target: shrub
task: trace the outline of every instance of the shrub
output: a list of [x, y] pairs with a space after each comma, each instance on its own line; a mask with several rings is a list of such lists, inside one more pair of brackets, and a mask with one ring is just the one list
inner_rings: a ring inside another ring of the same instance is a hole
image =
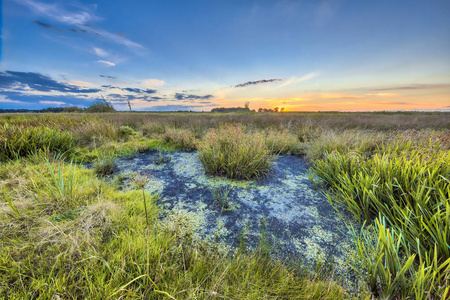
[[129, 126], [121, 126], [119, 131], [122, 136], [126, 138], [137, 135], [137, 133], [134, 129]]
[[245, 133], [243, 125], [227, 125], [219, 129], [212, 129], [208, 131], [203, 142], [200, 147], [199, 158], [207, 172], [214, 175], [224, 176], [234, 179], [249, 179], [267, 174], [272, 164], [273, 158], [270, 154], [270, 150], [266, 146], [262, 133]]
[[172, 144], [176, 149], [192, 150], [196, 149], [197, 145], [197, 142], [193, 133], [187, 130], [175, 129], [168, 129], [162, 136], [163, 141], [166, 143]]
[[49, 152], [70, 152], [74, 150], [74, 144], [72, 134], [68, 132], [61, 131], [47, 127], [33, 127], [35, 128], [9, 125], [10, 124], [5, 124], [0, 127], [0, 161], [3, 161], [7, 159], [14, 159], [31, 155], [39, 150], [43, 150]]
[[116, 111], [111, 104], [104, 102], [106, 103], [101, 102], [97, 102], [93, 104], [86, 109], [85, 112], [90, 113], [103, 113], [116, 112]]

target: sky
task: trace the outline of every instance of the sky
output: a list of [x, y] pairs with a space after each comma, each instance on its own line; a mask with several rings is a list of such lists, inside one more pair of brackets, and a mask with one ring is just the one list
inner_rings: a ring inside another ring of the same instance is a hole
[[390, 110], [450, 110], [450, 0], [381, 0], [377, 1], [345, 0], [238, 0], [152, 1], [84, 0], [3, 0], [1, 9], [0, 108], [20, 108], [35, 109], [76, 105], [85, 108], [104, 96], [118, 110], [128, 110], [128, 99], [135, 111], [173, 111], [182, 110], [207, 111], [215, 107], [243, 107], [247, 101], [251, 109], [283, 107], [288, 111], [367, 111]]

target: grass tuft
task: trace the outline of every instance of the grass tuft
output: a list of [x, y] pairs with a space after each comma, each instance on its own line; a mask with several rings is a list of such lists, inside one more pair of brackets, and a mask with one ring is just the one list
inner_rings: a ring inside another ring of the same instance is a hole
[[212, 129], [206, 133], [205, 139], [199, 151], [199, 158], [205, 169], [209, 173], [214, 175], [223, 176], [233, 179], [250, 179], [256, 177], [260, 177], [268, 173], [274, 158], [270, 155], [270, 151], [267, 147], [263, 136], [259, 133], [246, 133], [243, 126], [235, 125], [226, 125], [218, 130]]

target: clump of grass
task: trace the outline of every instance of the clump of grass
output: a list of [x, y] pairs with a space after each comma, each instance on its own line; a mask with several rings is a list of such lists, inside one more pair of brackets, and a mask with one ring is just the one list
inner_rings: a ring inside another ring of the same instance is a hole
[[6, 123], [0, 126], [0, 161], [4, 161], [8, 159], [16, 159], [29, 156], [40, 150], [45, 150], [56, 153], [59, 152], [72, 152], [75, 146], [72, 135], [71, 133], [47, 127], [24, 127], [16, 125], [11, 125]]
[[116, 161], [117, 158], [114, 156], [105, 156], [101, 158], [97, 158], [97, 159], [94, 164], [94, 169], [97, 175], [102, 176], [104, 176], [114, 174], [114, 165]]
[[166, 129], [165, 133], [162, 136], [162, 140], [166, 143], [172, 146], [177, 149], [189, 150], [193, 150], [197, 148], [197, 140], [196, 140], [194, 135], [191, 131], [182, 129]]
[[233, 179], [249, 179], [262, 176], [268, 173], [273, 161], [270, 151], [265, 144], [264, 137], [261, 133], [246, 133], [243, 126], [239, 125], [226, 125], [219, 129], [212, 129], [206, 133], [204, 142], [200, 145], [199, 158], [205, 169], [209, 173], [214, 175], [223, 176]]
[[303, 150], [302, 150], [308, 160], [313, 161], [322, 159], [329, 153], [334, 152], [345, 153], [349, 152], [370, 155], [376, 151], [377, 147], [389, 138], [386, 134], [360, 130], [346, 130], [342, 131], [328, 130], [324, 130], [319, 137], [309, 140], [302, 145]]
[[117, 125], [110, 122], [94, 119], [88, 122], [84, 122], [72, 130], [75, 138], [80, 145], [94, 148], [99, 147], [105, 143], [112, 141], [116, 141], [120, 139], [121, 135], [120, 131]]
[[167, 151], [160, 147], [157, 148], [157, 153], [155, 158], [154, 159], [154, 163], [158, 165], [170, 162], [171, 161], [171, 157], [169, 156]]
[[50, 219], [53, 221], [59, 222], [68, 221], [76, 219], [80, 214], [82, 212], [83, 208], [77, 208], [73, 209], [69, 209], [63, 212], [59, 213], [54, 213], [51, 217]]
[[231, 204], [229, 202], [229, 194], [232, 188], [228, 185], [220, 184], [213, 184], [210, 188], [210, 190], [213, 196], [213, 200], [219, 204], [223, 209], [228, 210], [231, 208]]
[[122, 137], [126, 138], [126, 139], [130, 137], [138, 135], [137, 134], [137, 133], [132, 127], [128, 126], [121, 126], [119, 130], [120, 133]]
[[279, 131], [270, 130], [266, 132], [265, 141], [266, 145], [270, 151], [274, 154], [299, 154], [299, 142], [298, 137], [290, 133], [287, 130]]

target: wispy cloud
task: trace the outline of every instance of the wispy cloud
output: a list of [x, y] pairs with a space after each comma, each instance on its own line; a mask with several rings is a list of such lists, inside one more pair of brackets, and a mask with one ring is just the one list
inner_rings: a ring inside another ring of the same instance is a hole
[[250, 81], [243, 83], [235, 85], [236, 88], [240, 87], [244, 87], [254, 85], [266, 83], [269, 83], [277, 81], [281, 81], [284, 79], [262, 79], [264, 80]]
[[48, 4], [32, 0], [15, 0], [31, 9], [35, 12], [55, 20], [62, 23], [75, 25], [84, 24], [91, 22], [100, 20], [100, 18], [86, 8], [85, 7], [83, 11], [75, 12], [68, 11], [56, 4]]
[[142, 81], [142, 85], [146, 87], [151, 89], [154, 88], [159, 87], [165, 85], [165, 81], [156, 79], [146, 79]]
[[66, 81], [65, 83], [69, 85], [82, 87], [86, 87], [91, 86], [91, 83], [80, 81]]
[[128, 39], [121, 34], [112, 33], [103, 29], [92, 26], [88, 23], [101, 21], [101, 18], [95, 15], [95, 14], [90, 7], [86, 6], [81, 7], [77, 6], [78, 12], [72, 9], [68, 10], [56, 3], [52, 4], [43, 3], [35, 0], [16, 0], [17, 2], [30, 9], [35, 13], [60, 23], [77, 27], [79, 29], [70, 28], [71, 31], [78, 33], [78, 30], [81, 32], [89, 32], [99, 37], [105, 38], [111, 41], [125, 46], [131, 49], [137, 50], [138, 49], [144, 49], [144, 47], [138, 43], [132, 41]]
[[108, 55], [108, 53], [104, 50], [100, 48], [94, 47], [92, 48], [92, 52], [98, 56], [103, 57], [109, 56]]
[[193, 106], [187, 105], [161, 105], [159, 106], [153, 106], [145, 108], [144, 110], [149, 111], [183, 111], [199, 109], [205, 106], [197, 105], [191, 105]]
[[98, 60], [98, 63], [105, 65], [103, 66], [112, 67], [116, 65], [116, 64], [112, 62], [103, 60]]
[[78, 85], [73, 85], [66, 83], [57, 81], [48, 76], [39, 73], [29, 72], [7, 71], [3, 72], [0, 72], [0, 88], [7, 89], [20, 90], [18, 91], [30, 90], [44, 92], [52, 92], [75, 93], [96, 93], [102, 91], [99, 89], [86, 89], [82, 88]]
[[144, 49], [144, 47], [140, 44], [132, 41], [124, 37], [123, 35], [119, 34], [112, 33], [105, 30], [99, 28], [95, 28], [84, 25], [80, 26], [85, 28], [85, 30], [93, 32], [96, 35], [101, 37], [106, 38], [112, 41], [125, 46], [132, 49]]
[[100, 74], [99, 76], [104, 78], [113, 79], [117, 79], [117, 77], [113, 76]]
[[153, 94], [157, 92], [157, 90], [153, 89], [148, 89], [144, 90], [137, 88], [131, 88], [127, 87], [125, 88], [121, 88], [122, 90], [135, 93], [140, 93]]
[[276, 89], [285, 87], [289, 85], [312, 79], [318, 76], [319, 76], [320, 73], [316, 71], [307, 74], [301, 77], [292, 77], [280, 85], [275, 88], [278, 88]]
[[17, 103], [17, 104], [21, 103], [25, 103], [25, 102], [17, 100], [15, 100], [7, 99], [4, 95], [0, 95], [0, 103]]
[[25, 104], [28, 106], [38, 104], [36, 103], [51, 105], [57, 105], [62, 103], [75, 105], [79, 105], [84, 106], [95, 101], [95, 97], [79, 97], [84, 95], [79, 94], [59, 95], [35, 95], [25, 94], [20, 92], [14, 91], [0, 91], [0, 102], [7, 103]]
[[46, 23], [39, 21], [35, 20], [34, 22], [33, 20], [33, 23], [42, 27], [46, 29], [53, 30], [60, 32], [62, 32], [64, 31], [59, 28], [54, 26], [47, 23]]
[[68, 104], [66, 102], [58, 101], [39, 101], [40, 104], [54, 105], [59, 106]]
[[188, 94], [180, 93], [176, 93], [174, 96], [176, 100], [207, 100], [213, 98], [213, 95], [210, 94], [202, 96], [198, 95]]
[[386, 91], [405, 90], [416, 90], [433, 89], [446, 88], [450, 88], [450, 84], [416, 84], [412, 85], [404, 86], [393, 87], [389, 87], [383, 88], [373, 89], [373, 91]]

